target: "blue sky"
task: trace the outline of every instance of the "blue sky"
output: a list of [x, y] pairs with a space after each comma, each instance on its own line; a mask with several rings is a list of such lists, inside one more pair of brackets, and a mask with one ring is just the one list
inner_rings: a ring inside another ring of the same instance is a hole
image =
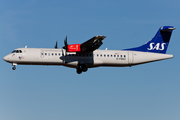
[[[45, 0], [30, 0], [26, 1], [20, 0], [1, 0], [0, 3], [0, 57], [1, 55], [0, 64], [0, 120], [37, 120], [41, 119], [46, 120], [101, 120], [130, 120], [134, 119], [141, 120], [167, 120], [171, 119], [176, 120], [180, 120], [180, 78], [179, 69], [180, 65], [179, 61], [180, 57], [179, 53], [180, 49], [179, 47], [180, 19], [180, 10], [179, 6], [180, 2], [177, 0], [135, 0], [125, 0], [127, 1], [113, 0], [110, 1], [106, 0], [53, 0], [49, 1]], [[68, 43], [82, 43], [87, 40], [96, 35], [103, 35], [107, 36], [103, 44], [99, 49], [123, 49], [135, 47], [143, 44], [152, 38], [160, 27], [166, 25], [178, 28], [173, 32], [167, 53], [175, 55], [173, 59], [166, 60], [132, 67], [102, 67], [89, 69], [88, 72], [77, 75], [75, 69], [58, 66], [26, 66], [18, 65], [15, 71], [12, 70], [12, 65], [3, 61], [3, 57], [8, 54], [14, 49], [26, 46], [36, 48], [53, 48], [56, 40], [58, 40], [58, 46], [62, 47], [65, 36], [68, 35]]]

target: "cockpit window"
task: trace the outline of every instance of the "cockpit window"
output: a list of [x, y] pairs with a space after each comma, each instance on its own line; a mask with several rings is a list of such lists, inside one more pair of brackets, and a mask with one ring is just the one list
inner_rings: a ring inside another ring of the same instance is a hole
[[16, 50], [12, 51], [12, 53], [22, 53], [22, 51], [20, 50]]
[[16, 53], [16, 51], [14, 50], [10, 53]]

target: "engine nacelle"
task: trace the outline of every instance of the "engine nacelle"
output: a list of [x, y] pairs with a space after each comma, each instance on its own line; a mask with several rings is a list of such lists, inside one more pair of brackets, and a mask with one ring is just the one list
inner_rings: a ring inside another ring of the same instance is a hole
[[67, 51], [70, 52], [80, 52], [81, 50], [80, 45], [82, 44], [72, 44], [67, 46]]

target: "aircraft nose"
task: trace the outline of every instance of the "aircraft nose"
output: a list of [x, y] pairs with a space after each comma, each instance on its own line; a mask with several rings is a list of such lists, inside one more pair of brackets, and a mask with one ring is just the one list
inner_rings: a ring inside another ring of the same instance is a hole
[[5, 61], [9, 61], [7, 60], [9, 59], [8, 56], [6, 56], [2, 59]]

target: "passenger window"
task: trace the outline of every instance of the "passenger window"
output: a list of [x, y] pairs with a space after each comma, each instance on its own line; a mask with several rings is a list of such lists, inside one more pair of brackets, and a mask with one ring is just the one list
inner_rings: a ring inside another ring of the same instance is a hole
[[57, 53], [55, 53], [55, 56], [57, 56]]
[[105, 53], [104, 56], [105, 57], [106, 57]]
[[123, 56], [126, 57], [126, 55]]
[[121, 56], [122, 58], [122, 55]]
[[116, 55], [113, 56], [116, 57]]
[[111, 57], [113, 56], [112, 54]]
[[102, 53], [100, 56], [102, 57]]
[[97, 57], [99, 57], [99, 54], [97, 54]]
[[60, 57], [60, 52], [59, 55]]
[[47, 53], [44, 54], [47, 55]]
[[43, 55], [43, 53], [40, 54]]
[[119, 57], [119, 55], [116, 56]]
[[52, 57], [54, 55], [52, 52]]
[[109, 57], [109, 55], [106, 56]]

